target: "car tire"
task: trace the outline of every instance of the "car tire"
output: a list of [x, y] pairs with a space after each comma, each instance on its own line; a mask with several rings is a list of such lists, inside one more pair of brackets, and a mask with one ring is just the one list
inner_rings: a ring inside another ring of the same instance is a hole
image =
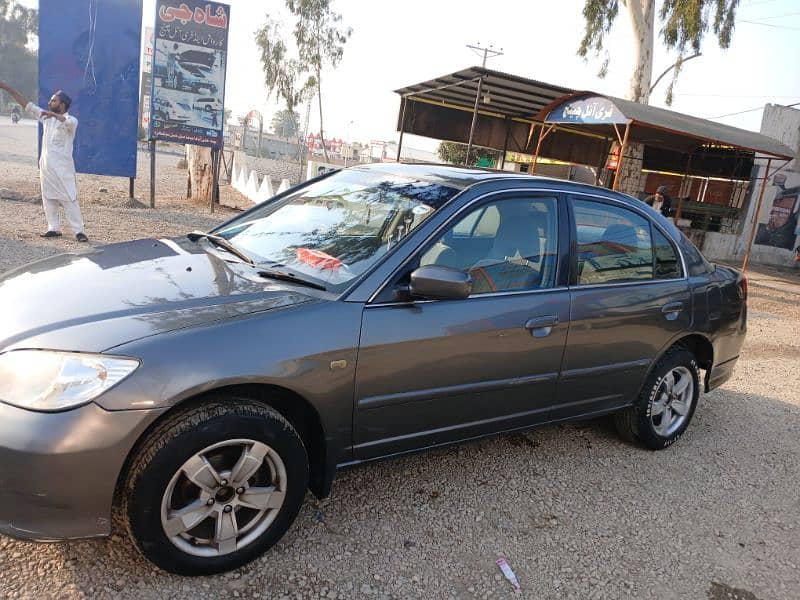
[[658, 362], [650, 374], [632, 406], [614, 415], [615, 423], [618, 433], [626, 440], [639, 443], [649, 449], [658, 450], [669, 447], [682, 436], [691, 421], [698, 402], [700, 390], [700, 371], [695, 357], [688, 349], [681, 347], [673, 347]]
[[235, 569], [257, 558], [278, 541], [289, 528], [302, 506], [309, 479], [308, 459], [304, 444], [296, 431], [284, 417], [269, 407], [239, 398], [226, 398], [176, 413], [154, 429], [140, 446], [131, 462], [122, 495], [121, 514], [131, 537], [143, 555], [163, 570], [180, 575], [205, 575]]
[[209, 113], [212, 111], [212, 107], [209, 105], [205, 105], [205, 106], [204, 110]]

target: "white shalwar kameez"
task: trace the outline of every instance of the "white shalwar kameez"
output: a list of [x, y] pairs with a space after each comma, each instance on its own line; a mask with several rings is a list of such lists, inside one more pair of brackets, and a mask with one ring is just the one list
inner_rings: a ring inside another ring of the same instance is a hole
[[57, 204], [62, 204], [68, 223], [75, 234], [84, 233], [84, 225], [77, 197], [76, 178], [73, 156], [73, 144], [78, 124], [77, 119], [66, 112], [64, 123], [53, 117], [48, 118], [42, 115], [44, 109], [29, 102], [25, 109], [42, 122], [43, 132], [41, 154], [39, 162], [42, 199], [49, 231], [60, 232], [60, 222]]

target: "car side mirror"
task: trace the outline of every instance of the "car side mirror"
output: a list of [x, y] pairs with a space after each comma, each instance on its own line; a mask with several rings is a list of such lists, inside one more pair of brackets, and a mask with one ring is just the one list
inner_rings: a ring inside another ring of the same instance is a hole
[[419, 267], [410, 274], [410, 284], [408, 290], [411, 296], [433, 299], [465, 299], [471, 294], [473, 282], [471, 275], [463, 271], [448, 267], [433, 265]]

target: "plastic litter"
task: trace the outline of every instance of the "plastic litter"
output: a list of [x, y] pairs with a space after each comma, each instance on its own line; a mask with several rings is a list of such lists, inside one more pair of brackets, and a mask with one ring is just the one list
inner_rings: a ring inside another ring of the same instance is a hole
[[503, 574], [510, 583], [517, 589], [521, 589], [521, 586], [514, 572], [508, 562], [505, 558], [501, 557], [496, 560], [496, 563], [501, 570]]

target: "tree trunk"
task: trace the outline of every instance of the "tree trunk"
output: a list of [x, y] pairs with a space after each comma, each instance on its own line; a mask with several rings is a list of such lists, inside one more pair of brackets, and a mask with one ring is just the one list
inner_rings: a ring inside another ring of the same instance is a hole
[[324, 134], [323, 123], [323, 116], [322, 103], [321, 88], [320, 71], [318, 68], [317, 73], [317, 79], [319, 107], [320, 121], [320, 137], [323, 150], [324, 157], [326, 163], [330, 162], [327, 151], [326, 146]]
[[653, 66], [654, 26], [655, 0], [626, 0], [634, 38], [635, 57], [634, 71], [631, 78], [628, 99], [648, 105], [649, 99]]
[[186, 148], [188, 167], [188, 174], [192, 200], [203, 204], [210, 205], [213, 188], [213, 174], [211, 148], [192, 145], [187, 145]]

